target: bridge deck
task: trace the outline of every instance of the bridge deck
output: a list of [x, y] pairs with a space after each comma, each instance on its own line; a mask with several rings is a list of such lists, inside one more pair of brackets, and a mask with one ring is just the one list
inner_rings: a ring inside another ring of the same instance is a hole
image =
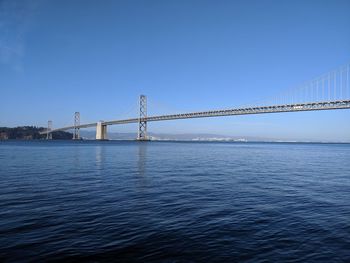
[[[310, 111], [323, 110], [346, 109], [350, 109], [350, 100], [338, 100], [336, 101], [328, 101], [318, 102], [302, 103], [281, 105], [263, 106], [253, 107], [239, 108], [220, 110], [205, 111], [201, 112], [196, 112], [176, 114], [166, 115], [152, 116], [142, 119], [148, 122], [156, 121], [160, 121], [181, 119], [196, 118], [215, 117], [224, 116], [243, 115], [252, 114], [275, 113], [287, 112]], [[138, 123], [140, 118], [129, 118], [131, 119], [117, 120], [107, 121], [103, 122], [103, 125], [113, 125], [133, 123]], [[51, 132], [68, 130], [76, 128], [84, 128], [95, 127], [98, 123], [90, 123], [77, 126], [70, 126], [54, 129], [49, 132]], [[40, 133], [43, 134], [47, 134], [47, 130]]]

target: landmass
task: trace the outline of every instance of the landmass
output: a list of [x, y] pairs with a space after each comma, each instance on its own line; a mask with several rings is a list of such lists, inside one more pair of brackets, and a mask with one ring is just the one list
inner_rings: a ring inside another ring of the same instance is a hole
[[[19, 127], [15, 127], [11, 128], [7, 127], [0, 127], [0, 140], [10, 140], [14, 139], [21, 140], [35, 140], [46, 139], [46, 135], [45, 134], [43, 135], [39, 133], [47, 128], [32, 126], [21, 126]], [[61, 131], [57, 131], [59, 132], [53, 132], [52, 134], [52, 138], [55, 139], [72, 139], [73, 136], [72, 133]]]

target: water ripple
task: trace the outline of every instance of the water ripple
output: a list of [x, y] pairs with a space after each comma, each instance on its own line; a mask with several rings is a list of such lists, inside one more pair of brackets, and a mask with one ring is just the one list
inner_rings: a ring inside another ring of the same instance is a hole
[[165, 143], [106, 142], [0, 142], [0, 262], [131, 262], [227, 262], [350, 262], [350, 166], [346, 165], [350, 159], [350, 145], [340, 144], [278, 144], [256, 143]]

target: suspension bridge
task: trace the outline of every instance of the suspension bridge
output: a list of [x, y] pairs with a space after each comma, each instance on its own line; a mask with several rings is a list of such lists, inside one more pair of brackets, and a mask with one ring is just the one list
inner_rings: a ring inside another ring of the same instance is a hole
[[303, 84], [297, 87], [275, 96], [272, 100], [243, 107], [195, 112], [149, 116], [147, 114], [147, 98], [144, 94], [139, 96], [139, 113], [137, 117], [133, 118], [97, 122], [82, 124], [80, 122], [80, 112], [75, 112], [73, 125], [59, 128], [52, 129], [52, 121], [48, 121], [48, 126], [46, 130], [41, 132], [41, 134], [46, 134], [47, 139], [52, 139], [52, 133], [59, 131], [74, 130], [73, 139], [80, 139], [80, 129], [87, 128], [96, 127], [96, 140], [108, 140], [107, 129], [108, 125], [117, 125], [133, 123], [138, 123], [138, 133], [137, 140], [143, 141], [149, 139], [147, 135], [147, 122], [197, 118], [202, 118], [239, 115], [291, 112], [331, 110], [350, 109], [350, 63]]

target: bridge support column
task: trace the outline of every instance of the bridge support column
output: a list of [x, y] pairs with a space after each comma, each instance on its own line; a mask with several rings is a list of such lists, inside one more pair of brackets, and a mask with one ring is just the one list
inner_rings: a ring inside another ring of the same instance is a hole
[[74, 121], [74, 127], [73, 140], [80, 140], [80, 129], [76, 127], [80, 125], [80, 114], [79, 112], [75, 112]]
[[46, 139], [48, 140], [52, 140], [52, 132], [51, 134], [52, 126], [52, 122], [50, 119], [48, 122], [47, 133], [47, 135]]
[[101, 122], [98, 122], [96, 128], [96, 140], [107, 140], [107, 125], [105, 125]]
[[142, 141], [150, 140], [149, 139], [147, 135], [147, 100], [145, 95], [140, 95], [140, 102], [139, 100], [140, 112], [138, 126], [138, 135], [137, 140]]

